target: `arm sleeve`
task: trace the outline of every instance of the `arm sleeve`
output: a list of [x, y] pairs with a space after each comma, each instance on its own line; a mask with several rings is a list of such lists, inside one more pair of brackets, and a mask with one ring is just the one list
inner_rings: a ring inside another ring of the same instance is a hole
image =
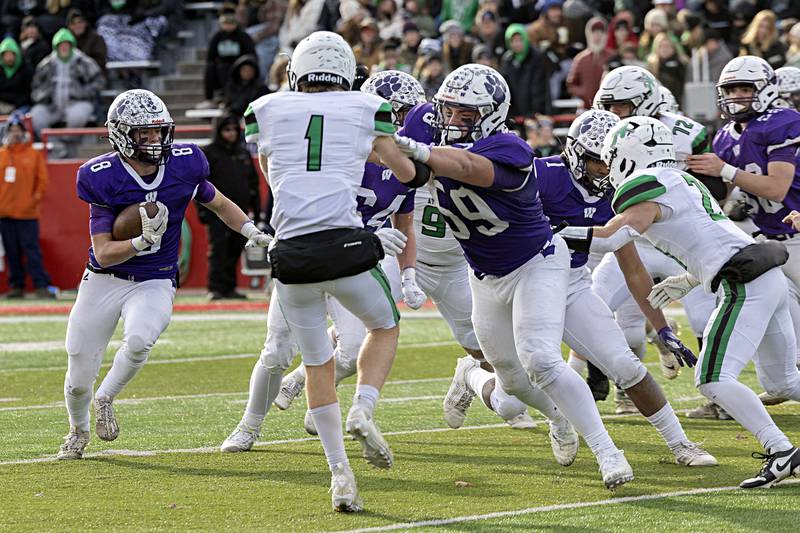
[[94, 204], [90, 204], [90, 234], [94, 235], [102, 233], [110, 233], [112, 232], [115, 216], [112, 210], [107, 207]]
[[770, 127], [766, 129], [764, 143], [766, 147], [767, 158], [769, 162], [782, 161], [796, 163], [797, 151], [800, 146], [800, 114], [792, 110], [781, 110], [781, 113], [774, 116], [774, 119], [770, 121]]
[[206, 179], [202, 179], [199, 184], [197, 190], [195, 194], [195, 198], [199, 203], [203, 204], [211, 202], [215, 197], [217, 192], [214, 186], [209, 183]]
[[252, 104], [249, 104], [244, 114], [245, 128], [245, 142], [254, 144], [259, 142], [260, 133], [259, 126]]

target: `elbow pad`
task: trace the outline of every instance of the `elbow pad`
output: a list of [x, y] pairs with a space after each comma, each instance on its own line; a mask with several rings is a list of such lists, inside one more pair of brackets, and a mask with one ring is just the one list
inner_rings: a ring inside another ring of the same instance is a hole
[[405, 184], [407, 187], [415, 189], [426, 185], [431, 178], [432, 172], [431, 168], [425, 164], [412, 159], [415, 169], [415, 175], [413, 179]]
[[625, 225], [610, 236], [605, 238], [595, 236], [591, 241], [589, 251], [597, 253], [607, 253], [616, 251], [641, 235], [634, 229], [627, 225]]

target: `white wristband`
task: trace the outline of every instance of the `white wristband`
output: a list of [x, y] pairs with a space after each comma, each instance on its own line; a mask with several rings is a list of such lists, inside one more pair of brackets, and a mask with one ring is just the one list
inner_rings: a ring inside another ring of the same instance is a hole
[[130, 240], [131, 244], [136, 251], [140, 252], [146, 249], [152, 245], [152, 243], [150, 243], [145, 240], [143, 234], [137, 237]]
[[721, 177], [724, 182], [732, 184], [736, 176], [737, 170], [739, 169], [727, 163], [725, 163], [722, 168], [720, 172]]
[[254, 233], [258, 233], [260, 231], [251, 220], [249, 220], [243, 224], [240, 230], [240, 234], [249, 239], [251, 238]]

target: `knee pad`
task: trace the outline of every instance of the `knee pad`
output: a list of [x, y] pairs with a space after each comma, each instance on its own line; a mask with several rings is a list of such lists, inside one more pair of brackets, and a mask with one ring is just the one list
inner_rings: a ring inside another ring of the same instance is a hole
[[454, 321], [454, 336], [459, 344], [466, 349], [475, 350], [480, 350], [480, 348], [471, 320], [467, 320], [463, 321]]
[[626, 353], [625, 355], [621, 355], [611, 361], [608, 376], [623, 390], [630, 388], [641, 382], [647, 373], [647, 369], [635, 355]]
[[509, 420], [524, 413], [528, 406], [514, 396], [511, 396], [505, 393], [505, 390], [501, 389], [497, 389], [493, 394], [493, 408], [498, 415], [505, 420]]
[[524, 371], [518, 370], [511, 370], [505, 369], [501, 366], [494, 365], [495, 372], [500, 378], [499, 382], [501, 383], [503, 391], [507, 394], [513, 396], [521, 396], [526, 394], [532, 387], [531, 379]]
[[85, 376], [83, 380], [75, 379], [71, 379], [69, 375], [67, 375], [64, 385], [64, 389], [65, 395], [76, 397], [84, 396], [84, 395], [92, 393], [94, 384], [96, 377], [91, 377], [91, 379]]
[[526, 368], [531, 382], [541, 389], [543, 389], [557, 379], [560, 374], [567, 368], [566, 362], [562, 359], [547, 360], [543, 361], [534, 359], [530, 361], [523, 361], [523, 364]]
[[132, 365], [136, 366], [140, 366], [144, 364], [154, 343], [147, 340], [142, 336], [137, 334], [132, 334], [125, 341], [125, 348], [124, 353]]
[[718, 403], [717, 397], [717, 393], [719, 388], [720, 382], [710, 382], [701, 384], [697, 387], [700, 393], [708, 399], [713, 402]]
[[289, 329], [284, 329], [274, 328], [269, 330], [262, 350], [260, 354], [260, 360], [262, 365], [269, 371], [273, 369], [278, 369], [284, 371], [291, 365], [296, 353], [293, 339]]

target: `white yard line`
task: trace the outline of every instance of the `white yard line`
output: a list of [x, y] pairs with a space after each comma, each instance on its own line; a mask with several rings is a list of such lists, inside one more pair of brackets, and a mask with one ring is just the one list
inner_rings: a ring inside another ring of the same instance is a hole
[[[520, 516], [539, 513], [621, 504], [643, 501], [717, 493], [721, 492], [744, 491], [737, 486], [725, 486], [723, 487], [701, 488], [663, 493], [623, 497], [596, 501], [580, 502], [542, 506], [510, 511], [505, 511], [474, 515], [466, 515], [458, 517], [414, 522], [397, 523], [384, 526], [370, 527], [341, 531], [337, 533], [362, 533], [412, 529], [422, 527], [432, 527], [478, 521]], [[784, 480], [777, 486], [792, 485], [800, 483], [798, 479]]]
[[[24, 342], [18, 342], [0, 343], [0, 354], [14, 352], [35, 352], [58, 351], [64, 351], [64, 340]], [[114, 349], [119, 347], [123, 342], [119, 340], [113, 340], [109, 342], [108, 347]], [[159, 345], [172, 345], [173, 341], [167, 338], [158, 340]]]
[[[154, 456], [168, 454], [203, 453], [218, 453], [220, 448], [216, 447], [206, 447], [183, 449], [135, 450], [113, 449], [87, 453], [86, 458], [109, 456]], [[456, 430], [445, 427], [416, 430], [411, 430], [384, 432], [383, 436], [398, 436], [455, 431], [465, 431], [504, 428], [509, 427], [504, 423], [470, 426], [465, 426]], [[285, 439], [269, 441], [260, 441], [254, 444], [255, 447], [262, 447], [305, 442], [318, 440], [318, 436], [301, 438]], [[31, 464], [53, 462], [57, 460], [54, 455], [38, 458], [0, 461], [0, 466]], [[604, 420], [622, 419], [640, 416], [637, 414], [619, 414], [600, 416]], [[676, 413], [685, 413], [688, 409], [676, 410]]]
[[[232, 354], [213, 356], [205, 356], [149, 360], [146, 364], [150, 365], [173, 364], [202, 362], [225, 360], [246, 359], [250, 358], [255, 360], [259, 355], [250, 353], [248, 354]], [[450, 346], [457, 346], [456, 341], [435, 341], [419, 343], [400, 343], [397, 349], [409, 349], [439, 347]], [[50, 366], [46, 367], [29, 367], [0, 369], [0, 374], [20, 372], [59, 371], [66, 371], [67, 366]], [[101, 368], [106, 368], [111, 366], [111, 362], [101, 364]], [[157, 342], [162, 344], [162, 339]]]

